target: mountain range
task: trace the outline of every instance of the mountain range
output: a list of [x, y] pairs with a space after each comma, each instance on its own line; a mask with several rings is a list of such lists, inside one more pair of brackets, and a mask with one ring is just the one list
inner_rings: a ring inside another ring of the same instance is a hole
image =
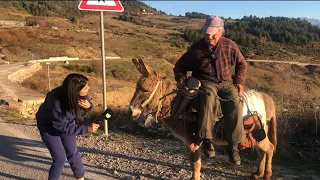
[[320, 19], [312, 18], [302, 17], [299, 19], [306, 20], [312, 24], [312, 25], [316, 26], [320, 26]]

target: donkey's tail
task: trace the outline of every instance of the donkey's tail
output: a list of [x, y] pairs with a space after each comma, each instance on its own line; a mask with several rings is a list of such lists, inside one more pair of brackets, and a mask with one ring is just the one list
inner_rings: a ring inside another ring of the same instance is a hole
[[275, 107], [274, 105], [273, 115], [271, 119], [270, 120], [269, 128], [268, 132], [268, 136], [271, 142], [274, 146], [274, 154], [275, 154], [277, 146], [277, 123], [276, 112]]
[[275, 103], [272, 98], [268, 95], [264, 93], [261, 93], [263, 97], [264, 100], [267, 113], [267, 117], [270, 121], [268, 127], [268, 137], [270, 141], [274, 146], [274, 153], [276, 152], [277, 144], [277, 123], [276, 112]]

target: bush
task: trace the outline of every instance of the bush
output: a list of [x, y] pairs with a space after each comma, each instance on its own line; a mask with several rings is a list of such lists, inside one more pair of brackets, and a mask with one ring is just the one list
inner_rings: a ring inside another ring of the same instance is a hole
[[117, 19], [122, 21], [129, 22], [134, 22], [134, 21], [133, 17], [130, 17], [124, 14], [122, 15], [120, 15]]
[[10, 31], [12, 32], [7, 31], [3, 32], [0, 32], [0, 45], [3, 46], [10, 44], [13, 44], [19, 41], [22, 41], [28, 38], [27, 32], [26, 34], [24, 31], [17, 30], [15, 31]]
[[203, 37], [202, 33], [198, 30], [192, 29], [186, 28], [188, 29], [185, 29], [183, 33], [183, 37], [186, 41], [190, 42], [194, 42], [202, 38]]
[[73, 16], [73, 18], [72, 16], [69, 20], [73, 23], [77, 23], [77, 18]]
[[169, 41], [173, 47], [181, 48], [185, 48], [186, 44], [183, 39], [179, 38], [171, 38]]
[[72, 71], [76, 71], [80, 72], [91, 73], [95, 72], [94, 66], [93, 68], [91, 65], [80, 65], [74, 64], [76, 65], [72, 65], [64, 66], [64, 68], [69, 70]]
[[28, 17], [25, 19], [26, 23], [26, 26], [35, 26], [40, 25], [38, 26], [43, 27], [47, 26], [47, 23], [43, 18], [39, 17], [35, 17], [31, 16], [33, 17]]

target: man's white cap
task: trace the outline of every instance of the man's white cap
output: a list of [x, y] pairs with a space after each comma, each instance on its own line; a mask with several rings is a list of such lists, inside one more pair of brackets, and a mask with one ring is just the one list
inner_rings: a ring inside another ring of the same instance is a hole
[[210, 34], [216, 34], [218, 31], [220, 27], [224, 27], [224, 23], [222, 19], [220, 17], [216, 16], [212, 16], [208, 18], [207, 18], [202, 30], [203, 33]]

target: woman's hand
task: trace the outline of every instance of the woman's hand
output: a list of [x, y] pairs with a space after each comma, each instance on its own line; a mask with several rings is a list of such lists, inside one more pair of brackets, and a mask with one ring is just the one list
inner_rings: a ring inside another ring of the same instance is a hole
[[83, 108], [87, 109], [90, 108], [91, 105], [88, 100], [86, 100], [80, 99], [78, 102], [80, 107]]
[[88, 128], [88, 132], [92, 133], [97, 131], [97, 129], [101, 126], [98, 124], [92, 123]]

